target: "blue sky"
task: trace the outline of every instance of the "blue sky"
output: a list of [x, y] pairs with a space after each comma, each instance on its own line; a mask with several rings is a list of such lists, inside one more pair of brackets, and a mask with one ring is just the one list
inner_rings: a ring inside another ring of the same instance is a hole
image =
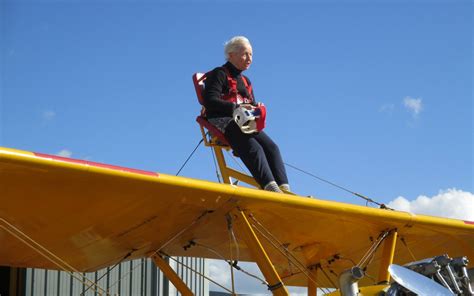
[[[72, 157], [170, 174], [175, 174], [201, 137], [195, 118], [200, 111], [191, 80], [193, 72], [204, 72], [224, 63], [223, 43], [234, 35], [246, 35], [254, 46], [254, 63], [246, 73], [253, 83], [257, 99], [268, 105], [267, 131], [280, 146], [286, 162], [386, 204], [401, 195], [412, 201], [420, 195], [432, 196], [451, 188], [473, 193], [473, 43], [472, 26], [473, 4], [469, 1], [346, 1], [342, 2], [202, 1], [7, 1], [0, 3], [1, 35], [1, 81], [0, 146]], [[294, 192], [328, 199], [360, 204], [364, 202], [344, 192], [287, 168]], [[201, 146], [181, 174], [193, 178], [217, 180], [210, 150]]]

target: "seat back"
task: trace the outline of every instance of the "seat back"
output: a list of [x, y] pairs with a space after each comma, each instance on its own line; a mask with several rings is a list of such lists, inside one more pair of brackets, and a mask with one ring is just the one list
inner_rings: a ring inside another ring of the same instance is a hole
[[[207, 129], [211, 135], [216, 138], [214, 143], [208, 143], [205, 136], [205, 134], [203, 131], [203, 136], [206, 142], [206, 145], [229, 146], [229, 145], [223, 133], [210, 123], [209, 123], [204, 114], [205, 114], [204, 110], [204, 106], [202, 112], [201, 110], [201, 115], [196, 118], [196, 120], [201, 127]], [[195, 89], [198, 100], [201, 105], [204, 105], [203, 92], [205, 86], [204, 82], [206, 78], [206, 74], [197, 72], [192, 76]]]
[[203, 97], [202, 93], [204, 89], [205, 85], [204, 86], [204, 81], [206, 78], [206, 74], [197, 72], [193, 76], [193, 81], [195, 88], [196, 94], [198, 98], [199, 103], [202, 105], [204, 105]]

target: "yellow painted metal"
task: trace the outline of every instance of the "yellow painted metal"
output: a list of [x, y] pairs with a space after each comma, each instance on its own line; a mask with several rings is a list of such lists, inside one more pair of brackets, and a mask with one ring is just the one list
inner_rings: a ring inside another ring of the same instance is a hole
[[395, 253], [397, 237], [397, 231], [393, 230], [384, 241], [383, 245], [384, 243], [382, 254], [378, 278], [378, 283], [389, 283], [390, 279], [390, 275], [388, 271], [389, 264], [392, 264]]
[[308, 290], [307, 295], [310, 296], [316, 296], [317, 294], [317, 268], [311, 268], [309, 274], [310, 278], [308, 280]]
[[227, 166], [226, 160], [222, 150], [225, 149], [220, 146], [214, 146], [212, 148], [216, 156], [220, 172], [223, 179], [223, 182], [227, 184], [231, 184], [231, 180], [230, 177], [239, 180], [255, 187], [259, 187], [258, 183], [256, 182], [254, 178], [248, 175], [242, 173]]
[[247, 218], [245, 213], [241, 210], [237, 210], [233, 212], [236, 218], [236, 222], [235, 225], [239, 233], [243, 238], [251, 254], [252, 258], [257, 264], [260, 270], [269, 284], [269, 286], [273, 286], [275, 287], [272, 291], [273, 295], [289, 295], [288, 291], [284, 285], [280, 277], [272, 264], [272, 263], [266, 252], [255, 233]]
[[242, 173], [231, 168], [227, 167], [225, 168], [224, 168], [229, 176], [233, 177], [233, 178], [254, 186], [258, 188], [260, 187], [253, 177], [250, 176]]
[[[142, 174], [90, 164], [37, 156], [33, 153], [0, 147], [0, 218], [4, 219], [79, 271], [94, 271], [113, 264], [132, 251], [130, 259], [145, 258], [147, 253], [160, 249], [171, 256], [188, 256], [218, 258], [216, 254], [205, 248], [197, 246], [184, 250], [191, 240], [211, 248], [226, 258], [230, 259], [228, 234], [225, 215], [237, 207], [247, 210], [281, 242], [288, 245], [288, 250], [301, 262], [308, 266], [319, 263], [323, 266], [335, 255], [358, 262], [372, 244], [371, 238], [376, 238], [386, 229], [396, 229], [417, 259], [432, 257], [446, 253], [452, 257], [465, 256], [474, 258], [474, 226], [472, 222], [392, 211], [318, 199], [276, 193], [163, 174]], [[0, 265], [7, 266], [58, 269], [55, 265], [0, 227]], [[278, 273], [284, 280], [286, 285], [308, 286], [308, 279], [301, 274], [294, 276], [287, 259], [263, 240], [262, 244]], [[393, 263], [403, 264], [413, 260], [407, 248], [398, 243]], [[238, 237], [240, 261], [253, 261], [252, 251]], [[378, 275], [382, 264], [382, 252], [377, 252], [366, 273]], [[338, 274], [352, 266], [351, 261], [344, 260], [332, 260], [331, 270]], [[319, 287], [330, 287], [333, 285], [324, 277], [318, 276]], [[360, 286], [371, 284], [370, 278], [360, 280]], [[470, 261], [468, 268], [474, 267], [474, 260]]]
[[256, 187], [258, 188], [260, 187], [253, 177], [231, 168], [227, 166], [224, 154], [223, 155], [223, 150], [228, 150], [232, 149], [228, 146], [216, 144], [217, 140], [218, 141], [216, 137], [214, 137], [209, 141], [206, 135], [204, 127], [200, 125], [201, 132], [204, 142], [205, 146], [212, 148], [217, 160], [218, 165], [223, 181], [223, 183], [228, 184], [232, 184], [230, 177]]
[[152, 255], [152, 259], [156, 265], [163, 273], [173, 284], [180, 293], [184, 296], [190, 296], [194, 295], [192, 292], [186, 285], [183, 281], [169, 265], [162, 257], [157, 254]]
[[230, 176], [227, 171], [227, 166], [225, 158], [221, 147], [212, 147], [213, 150], [216, 156], [222, 179], [225, 184], [231, 184], [231, 181]]

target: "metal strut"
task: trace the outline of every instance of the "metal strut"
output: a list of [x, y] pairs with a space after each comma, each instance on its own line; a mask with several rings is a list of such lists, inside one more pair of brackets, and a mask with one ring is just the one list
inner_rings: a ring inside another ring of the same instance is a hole
[[231, 168], [227, 165], [223, 151], [224, 148], [220, 146], [213, 146], [212, 148], [215, 154], [218, 164], [221, 175], [224, 183], [228, 184], [232, 184], [231, 179], [232, 178], [239, 180], [255, 187], [259, 188], [258, 184], [253, 177]]
[[160, 255], [161, 254], [154, 253], [151, 257], [152, 259], [156, 265], [163, 273], [173, 284], [180, 293], [184, 296], [191, 296], [195, 295], [193, 293], [187, 286], [183, 281], [171, 267]]
[[308, 280], [308, 296], [317, 296], [317, 284], [316, 286], [317, 280], [317, 268], [311, 268], [310, 271], [310, 277]]
[[254, 259], [268, 283], [268, 289], [275, 295], [287, 296], [289, 293], [277, 272], [276, 271], [271, 261], [255, 233], [245, 214], [242, 210], [238, 209], [233, 211], [234, 217], [236, 217], [235, 224], [236, 228], [244, 240], [253, 259]]
[[390, 283], [390, 275], [388, 271], [389, 264], [392, 264], [395, 252], [397, 237], [397, 230], [393, 228], [390, 232], [387, 238], [385, 239], [382, 254], [378, 278], [378, 283]]

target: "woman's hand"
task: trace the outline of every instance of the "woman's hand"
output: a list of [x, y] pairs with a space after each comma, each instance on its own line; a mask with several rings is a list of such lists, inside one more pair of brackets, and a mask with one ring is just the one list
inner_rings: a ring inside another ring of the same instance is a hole
[[242, 107], [248, 110], [252, 110], [256, 108], [256, 107], [250, 104], [241, 104], [239, 105], [238, 106], [238, 107]]

